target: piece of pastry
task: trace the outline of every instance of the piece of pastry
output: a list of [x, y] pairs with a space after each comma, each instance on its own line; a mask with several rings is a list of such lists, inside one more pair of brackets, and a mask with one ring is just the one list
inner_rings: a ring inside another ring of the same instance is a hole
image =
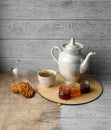
[[19, 87], [17, 83], [15, 83], [11, 85], [11, 90], [15, 93], [19, 93]]
[[21, 93], [19, 92], [22, 87], [30, 84], [26, 83], [27, 82], [16, 82], [12, 84], [11, 87], [12, 91], [16, 93]]
[[19, 93], [25, 97], [30, 98], [34, 96], [35, 91], [30, 85], [28, 82], [15, 82], [17, 83], [13, 83], [11, 86], [12, 91], [16, 93]]
[[30, 98], [34, 96], [35, 91], [32, 87], [27, 84], [27, 85], [21, 87], [20, 91], [19, 92], [20, 94], [27, 98]]

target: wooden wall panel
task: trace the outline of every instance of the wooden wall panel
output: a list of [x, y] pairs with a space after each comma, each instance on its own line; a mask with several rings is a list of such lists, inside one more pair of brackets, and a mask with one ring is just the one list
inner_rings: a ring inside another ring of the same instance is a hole
[[[0, 58], [0, 72], [11, 72], [11, 69], [17, 67], [18, 67], [19, 70], [23, 72], [24, 71], [37, 71], [41, 69], [55, 69], [56, 71], [60, 71], [58, 70], [58, 66], [52, 58], [53, 57], [37, 57], [31, 58], [33, 57], [29, 58], [30, 57], [26, 58], [23, 58], [20, 57], [16, 58]], [[89, 69], [88, 73], [94, 75], [101, 74], [110, 75], [111, 73], [111, 68], [110, 63], [111, 65], [111, 59], [93, 58], [92, 59], [90, 62], [90, 71]], [[19, 62], [20, 60], [19, 64], [20, 63], [18, 66], [18, 60]]]
[[110, 0], [0, 0], [0, 15], [2, 19], [111, 19], [111, 4]]
[[[24, 67], [30, 70], [38, 70], [42, 68], [53, 68], [58, 69], [56, 64], [53, 60], [50, 54], [50, 50], [52, 46], [57, 45], [61, 46], [63, 42], [69, 42], [71, 37], [75, 37], [77, 41], [83, 43], [85, 47], [82, 51], [85, 55], [91, 50], [96, 51], [97, 55], [94, 56], [91, 61], [91, 73], [96, 74], [94, 73], [101, 74], [111, 74], [110, 63], [111, 65], [111, 5], [111, 1], [109, 0], [68, 0], [10, 0], [0, 0], [0, 70], [5, 72], [11, 70], [11, 68], [16, 66], [16, 60], [19, 59], [21, 60], [21, 67]], [[27, 63], [30, 65], [26, 67]]]
[[12, 68], [13, 68], [17, 67], [19, 71], [23, 73], [24, 72], [34, 71], [36, 72], [41, 69], [45, 69], [49, 68], [50, 69], [54, 69], [58, 70], [57, 64], [54, 62], [53, 61], [51, 57], [47, 57], [43, 58], [42, 56], [42, 58], [38, 57], [34, 58], [28, 58], [30, 57], [26, 58], [22, 58], [18, 57], [20, 58], [0, 58], [0, 64], [1, 62], [0, 67], [0, 71], [3, 72], [11, 72]]
[[109, 20], [102, 20], [104, 21], [98, 20], [35, 20], [0, 20], [0, 38], [3, 39], [69, 39], [70, 37], [74, 37], [78, 39], [110, 39], [111, 37], [111, 21]]
[[[11, 57], [15, 58], [24, 57], [28, 58], [44, 57], [51, 57], [50, 50], [53, 46], [57, 45], [58, 46], [62, 49], [62, 44], [65, 43], [69, 43], [70, 39], [68, 40], [0, 40], [0, 55], [1, 59], [2, 57], [6, 58]], [[98, 58], [109, 59], [111, 58], [111, 40], [80, 40], [76, 40], [76, 42], [79, 42], [83, 44], [84, 46], [83, 50], [82, 48], [82, 53], [83, 53], [85, 57], [87, 53], [91, 51], [95, 51], [96, 53], [96, 55], [94, 55], [94, 58]], [[57, 51], [56, 54], [57, 55], [59, 55]], [[7, 51], [4, 51], [5, 50]]]

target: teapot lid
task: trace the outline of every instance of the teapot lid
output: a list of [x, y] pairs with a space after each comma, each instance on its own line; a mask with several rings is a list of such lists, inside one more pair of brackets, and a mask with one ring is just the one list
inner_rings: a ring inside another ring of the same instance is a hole
[[78, 50], [84, 47], [82, 46], [84, 45], [77, 43], [75, 43], [75, 38], [71, 38], [70, 43], [66, 45], [66, 49], [71, 50]]

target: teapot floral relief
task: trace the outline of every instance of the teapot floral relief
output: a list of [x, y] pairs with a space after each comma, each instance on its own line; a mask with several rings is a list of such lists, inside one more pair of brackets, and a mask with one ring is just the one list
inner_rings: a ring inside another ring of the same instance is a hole
[[[81, 54], [81, 50], [84, 46], [80, 43], [76, 43], [74, 38], [71, 38], [70, 43], [68, 44], [66, 43], [62, 45], [62, 50], [60, 47], [56, 46], [52, 47], [51, 50], [51, 54], [53, 58], [58, 65], [60, 73], [63, 77], [65, 82], [68, 84], [69, 84], [73, 83], [78, 82], [79, 79], [81, 74], [85, 73], [87, 70], [89, 66], [89, 62], [90, 56], [95, 55], [96, 53], [91, 51], [91, 52], [88, 53], [85, 59], [84, 60], [84, 56]], [[59, 51], [58, 58], [57, 60], [54, 54], [54, 50], [57, 49]]]

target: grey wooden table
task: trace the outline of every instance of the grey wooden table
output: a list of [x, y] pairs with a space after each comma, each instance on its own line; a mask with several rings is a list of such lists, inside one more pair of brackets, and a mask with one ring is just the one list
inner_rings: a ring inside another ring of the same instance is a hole
[[15, 78], [11, 77], [13, 76], [9, 74], [1, 74], [0, 72], [0, 130], [53, 130], [56, 128], [58, 123], [57, 123], [60, 113], [60, 109], [58, 105], [58, 104], [53, 103], [46, 100], [40, 96], [37, 92], [37, 75], [33, 73], [33, 74], [31, 73], [30, 75], [23, 77], [20, 76], [19, 79], [20, 81], [24, 81], [29, 83], [35, 90], [35, 94], [33, 98], [26, 98], [19, 94], [16, 94], [12, 92], [11, 87], [10, 87], [13, 82], [15, 82]]
[[111, 130], [111, 124], [110, 126], [111, 120], [111, 85], [110, 87], [111, 81], [111, 77], [110, 75], [98, 76], [93, 76], [96, 77], [102, 83], [103, 87], [104, 88], [103, 93], [99, 98], [92, 102], [86, 104], [78, 105], [59, 105], [55, 103], [48, 101], [40, 96], [37, 92], [37, 77], [35, 73], [34, 76], [32, 76], [28, 77], [29, 81], [36, 91], [36, 93], [34, 97], [30, 99], [26, 99], [20, 95], [16, 94], [13, 93], [10, 88], [10, 84], [13, 82], [13, 78], [8, 74], [0, 74], [0, 130], [31, 130], [29, 129], [36, 130], [45, 130], [43, 129], [52, 130]]
[[[64, 43], [69, 42], [71, 37], [75, 37], [77, 42], [81, 43], [85, 46], [82, 52], [85, 56], [90, 50], [94, 50], [97, 53], [90, 62], [90, 74], [98, 74], [99, 76], [95, 75], [95, 77], [102, 82], [104, 90], [100, 98], [88, 104], [68, 106], [64, 105], [59, 106], [59, 108], [54, 104], [47, 102], [45, 102], [43, 107], [45, 108], [50, 106], [50, 111], [51, 113], [47, 115], [47, 120], [40, 125], [36, 124], [36, 122], [25, 120], [22, 122], [20, 118], [22, 124], [21, 127], [13, 127], [14, 122], [10, 122], [10, 118], [7, 119], [8, 123], [4, 122], [4, 119], [6, 119], [6, 114], [11, 112], [11, 108], [9, 112], [5, 105], [8, 105], [8, 109], [11, 106], [6, 103], [12, 99], [11, 105], [16, 105], [12, 94], [5, 88], [1, 84], [0, 89], [0, 122], [1, 130], [19, 130], [23, 130], [23, 125], [25, 130], [29, 129], [36, 130], [42, 130], [43, 128], [47, 130], [53, 129], [53, 127], [48, 129], [46, 126], [51, 124], [54, 120], [53, 121], [54, 116], [58, 122], [57, 129], [60, 130], [111, 130], [111, 124], [110, 126], [111, 119], [110, 114], [111, 116], [111, 80], [110, 82], [111, 76], [111, 0], [0, 0], [0, 72], [9, 72], [12, 68], [17, 67], [17, 62], [20, 62], [19, 67], [21, 71], [27, 68], [29, 72], [30, 71], [37, 71], [40, 69], [50, 68], [58, 71], [57, 64], [53, 60], [50, 53], [50, 49], [55, 45], [61, 46]], [[37, 100], [35, 99], [37, 95], [36, 95], [33, 101], [28, 99], [25, 106], [32, 104], [35, 111], [36, 111], [36, 104]], [[0, 83], [7, 84], [6, 80], [2, 76], [0, 79]], [[16, 97], [18, 104], [21, 100], [23, 105], [25, 101], [20, 97]], [[29, 117], [33, 115], [30, 111]], [[3, 97], [8, 97], [9, 93], [10, 99]], [[22, 110], [19, 107], [17, 111]], [[5, 115], [3, 119], [1, 115]], [[58, 111], [60, 107], [60, 114]], [[37, 129], [39, 125], [41, 128]], [[47, 107], [47, 103], [50, 104]], [[54, 109], [56, 107], [57, 111]]]
[[80, 105], [75, 105], [69, 106], [63, 105], [61, 106], [61, 110], [59, 122], [58, 130], [111, 130], [111, 109], [111, 76], [109, 75], [105, 75], [103, 76], [94, 76], [99, 80], [100, 80], [103, 86], [104, 90], [103, 89], [103, 94], [96, 100], [92, 102], [86, 104]]

